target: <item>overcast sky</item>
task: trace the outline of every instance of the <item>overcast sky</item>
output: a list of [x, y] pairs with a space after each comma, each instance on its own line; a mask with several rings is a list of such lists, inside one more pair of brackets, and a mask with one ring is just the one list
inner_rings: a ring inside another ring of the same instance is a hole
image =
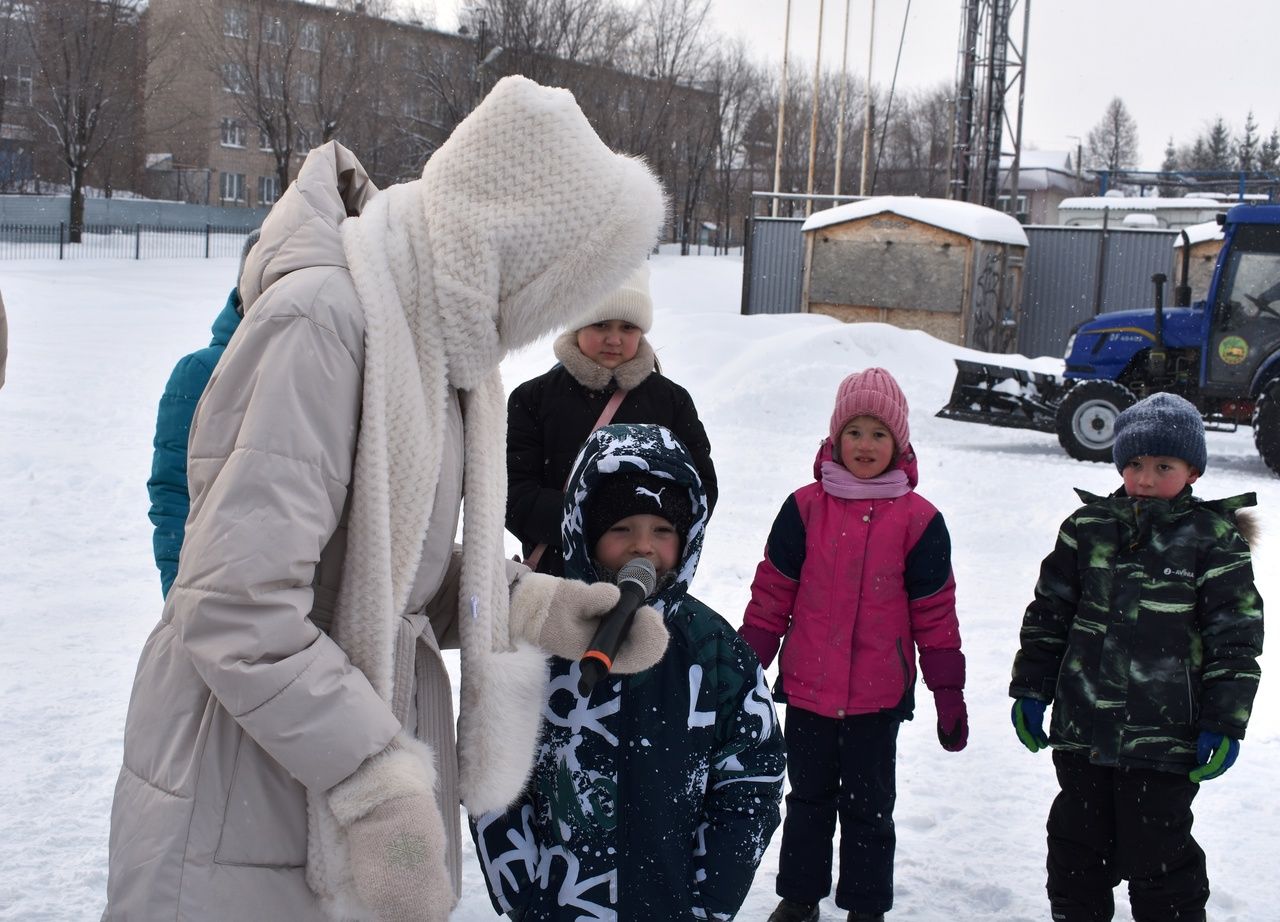
[[[1023, 134], [1025, 147], [1046, 150], [1073, 149], [1099, 121], [1111, 97], [1121, 97], [1138, 125], [1141, 168], [1158, 169], [1169, 137], [1178, 145], [1188, 143], [1219, 114], [1238, 133], [1251, 109], [1263, 136], [1280, 125], [1280, 53], [1280, 2], [1264, 0], [1032, 0]], [[955, 81], [961, 0], [877, 0], [872, 81], [887, 88], [891, 80], [905, 13], [910, 8], [897, 87], [924, 88]], [[740, 35], [755, 49], [760, 60], [781, 64], [786, 0], [712, 0], [713, 29], [725, 36]], [[791, 57], [812, 69], [817, 38], [818, 0], [792, 0]], [[850, 0], [849, 70], [866, 74], [871, 0]], [[822, 36], [823, 67], [839, 68], [846, 5], [844, 0], [826, 0]], [[458, 0], [436, 0], [439, 28], [453, 28]], [[1022, 10], [1027, 0], [1017, 0], [1013, 26], [1020, 39]]]

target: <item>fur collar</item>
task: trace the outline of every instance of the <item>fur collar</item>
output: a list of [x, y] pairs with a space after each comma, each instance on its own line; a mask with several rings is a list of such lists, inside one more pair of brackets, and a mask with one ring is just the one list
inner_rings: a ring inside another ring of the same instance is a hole
[[553, 350], [556, 357], [574, 379], [591, 391], [604, 391], [612, 381], [616, 381], [618, 387], [630, 391], [640, 385], [655, 369], [655, 357], [654, 352], [646, 337], [641, 337], [636, 356], [612, 370], [605, 368], [584, 355], [577, 345], [577, 330], [570, 330], [561, 334], [554, 342]]

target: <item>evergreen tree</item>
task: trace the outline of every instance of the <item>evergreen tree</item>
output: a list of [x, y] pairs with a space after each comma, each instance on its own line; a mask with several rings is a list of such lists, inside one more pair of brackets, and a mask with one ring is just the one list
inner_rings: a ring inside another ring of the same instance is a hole
[[1205, 139], [1205, 147], [1208, 157], [1209, 164], [1206, 169], [1227, 171], [1234, 169], [1233, 144], [1230, 130], [1222, 117], [1218, 116], [1210, 127], [1209, 131]]
[[1246, 118], [1243, 134], [1236, 147], [1238, 168], [1242, 171], [1252, 171], [1255, 167], [1258, 154], [1259, 140], [1257, 132], [1257, 125], [1252, 112], [1249, 111]]
[[1271, 134], [1262, 144], [1259, 150], [1257, 168], [1263, 171], [1275, 171], [1280, 164], [1280, 129], [1273, 128]]
[[[1162, 163], [1160, 169], [1162, 173], [1175, 173], [1179, 168], [1179, 162], [1178, 153], [1174, 145], [1172, 135], [1167, 142]], [[1163, 196], [1170, 196], [1175, 194], [1177, 187], [1171, 183], [1161, 183], [1159, 193]]]

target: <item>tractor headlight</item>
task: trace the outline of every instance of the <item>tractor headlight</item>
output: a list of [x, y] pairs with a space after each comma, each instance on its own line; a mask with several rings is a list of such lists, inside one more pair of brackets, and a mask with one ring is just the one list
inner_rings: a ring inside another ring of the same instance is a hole
[[1076, 334], [1071, 332], [1066, 343], [1064, 354], [1064, 359], [1068, 359], [1071, 357], [1076, 339]]

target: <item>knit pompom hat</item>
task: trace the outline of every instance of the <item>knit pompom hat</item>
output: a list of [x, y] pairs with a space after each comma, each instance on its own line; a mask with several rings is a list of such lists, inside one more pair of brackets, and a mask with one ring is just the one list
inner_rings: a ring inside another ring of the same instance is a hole
[[1207, 452], [1203, 419], [1193, 404], [1178, 395], [1167, 393], [1157, 393], [1143, 399], [1121, 412], [1115, 421], [1115, 441], [1113, 447], [1113, 460], [1118, 470], [1122, 472], [1129, 461], [1138, 456], [1163, 456], [1181, 459], [1202, 474], [1207, 464]]
[[649, 268], [643, 265], [630, 275], [626, 281], [575, 322], [572, 328], [576, 330], [601, 321], [620, 320], [633, 324], [647, 334], [651, 328], [653, 319], [653, 310], [649, 287]]
[[863, 415], [874, 417], [884, 423], [894, 438], [896, 450], [903, 451], [909, 443], [908, 406], [906, 398], [896, 381], [887, 370], [876, 367], [848, 375], [839, 385], [834, 409], [830, 422], [830, 439], [837, 450], [841, 431], [850, 420]]

